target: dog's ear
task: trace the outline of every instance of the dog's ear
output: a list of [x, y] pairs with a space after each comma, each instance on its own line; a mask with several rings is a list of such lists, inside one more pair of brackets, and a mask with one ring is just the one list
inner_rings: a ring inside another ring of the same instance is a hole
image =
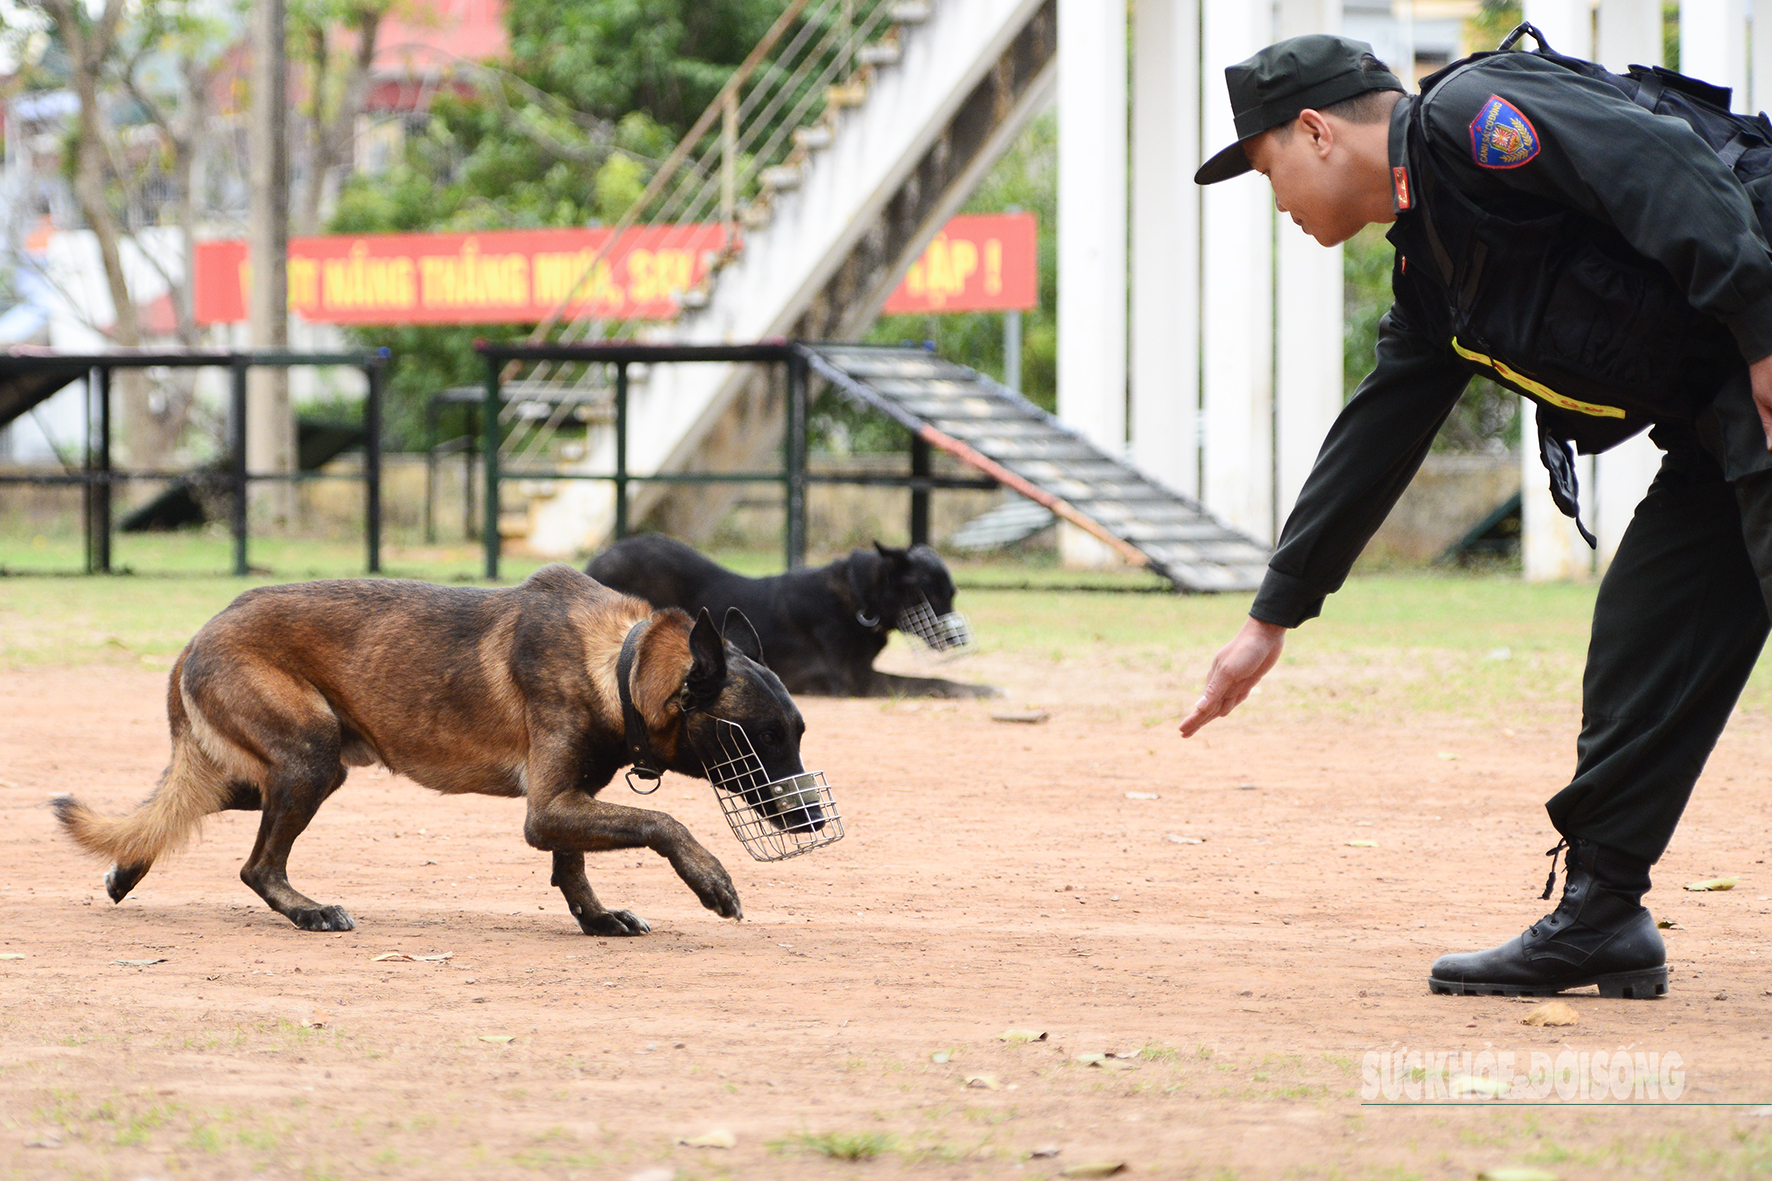
[[727, 663], [722, 638], [715, 627], [709, 611], [704, 607], [700, 612], [690, 634], [689, 641], [691, 665], [685, 684], [691, 702], [699, 706], [708, 704], [718, 697], [727, 677]]
[[753, 625], [739, 608], [731, 605], [725, 615], [722, 630], [725, 640], [733, 645], [739, 652], [760, 664], [766, 664], [760, 639]]
[[895, 569], [902, 567], [909, 562], [909, 550], [905, 548], [890, 547], [876, 540], [873, 545], [879, 556]]
[[[846, 561], [848, 581], [856, 601], [858, 615], [865, 626], [875, 626], [884, 608], [883, 602], [886, 590], [888, 564], [878, 553], [865, 549], [855, 549]], [[874, 624], [867, 623], [867, 618], [873, 618]]]

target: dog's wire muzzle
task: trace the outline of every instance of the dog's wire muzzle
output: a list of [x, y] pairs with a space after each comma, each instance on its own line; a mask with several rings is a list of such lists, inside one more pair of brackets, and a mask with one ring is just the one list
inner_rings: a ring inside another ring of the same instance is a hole
[[805, 772], [772, 781], [743, 727], [726, 719], [712, 718], [721, 755], [717, 761], [703, 764], [732, 832], [755, 860], [783, 861], [837, 841], [845, 832], [823, 772]]
[[[772, 781], [742, 725], [710, 715], [721, 754], [715, 762], [704, 762], [704, 770], [732, 832], [754, 859], [767, 862], [789, 859], [840, 839], [845, 833], [823, 772], [805, 772]], [[640, 795], [656, 791], [662, 778], [663, 762], [653, 750], [642, 719], [634, 703], [629, 683], [641, 638], [651, 622], [644, 619], [630, 628], [617, 663], [618, 694], [623, 712], [627, 752], [633, 764], [626, 776], [629, 787]], [[651, 783], [643, 788], [635, 780]]]
[[918, 602], [901, 610], [895, 622], [899, 630], [920, 642], [928, 651], [951, 656], [963, 655], [972, 649], [973, 635], [966, 617], [955, 610], [938, 616], [927, 596], [919, 596]]

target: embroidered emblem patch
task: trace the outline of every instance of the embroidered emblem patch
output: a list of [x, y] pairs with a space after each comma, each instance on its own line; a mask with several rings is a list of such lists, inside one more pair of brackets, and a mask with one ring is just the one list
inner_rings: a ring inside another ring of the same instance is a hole
[[1470, 125], [1472, 153], [1476, 163], [1485, 168], [1508, 169], [1520, 166], [1532, 160], [1540, 151], [1540, 141], [1535, 129], [1528, 118], [1509, 102], [1497, 95], [1491, 95]]

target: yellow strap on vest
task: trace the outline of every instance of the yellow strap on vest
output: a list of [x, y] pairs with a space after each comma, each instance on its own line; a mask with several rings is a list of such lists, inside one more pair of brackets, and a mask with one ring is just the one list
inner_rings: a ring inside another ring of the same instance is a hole
[[1540, 383], [1513, 370], [1504, 363], [1466, 348], [1453, 337], [1451, 344], [1455, 352], [1462, 357], [1490, 369], [1499, 376], [1555, 407], [1591, 416], [1624, 419], [1627, 413], [1622, 408], [1583, 402], [1559, 393]]

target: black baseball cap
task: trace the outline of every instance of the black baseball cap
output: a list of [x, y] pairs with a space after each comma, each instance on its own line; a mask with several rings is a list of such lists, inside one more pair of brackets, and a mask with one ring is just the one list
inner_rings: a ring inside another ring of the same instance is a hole
[[1193, 179], [1204, 186], [1243, 174], [1251, 169], [1243, 142], [1268, 130], [1291, 122], [1305, 109], [1320, 109], [1373, 90], [1406, 90], [1401, 81], [1389, 70], [1362, 66], [1377, 61], [1368, 43], [1338, 36], [1314, 33], [1277, 42], [1225, 70], [1237, 139], [1202, 165]]

